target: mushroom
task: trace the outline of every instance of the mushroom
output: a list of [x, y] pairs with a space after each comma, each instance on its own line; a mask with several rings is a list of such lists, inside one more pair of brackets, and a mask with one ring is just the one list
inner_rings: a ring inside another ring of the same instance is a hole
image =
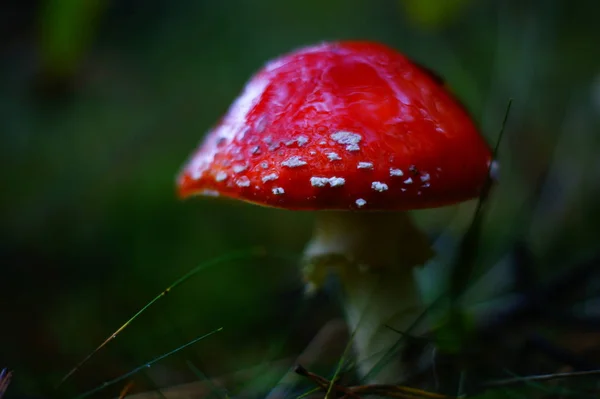
[[[301, 48], [269, 62], [249, 80], [243, 91], [219, 123], [211, 130], [179, 174], [177, 182], [180, 196], [203, 195], [228, 197], [264, 206], [295, 210], [316, 211], [316, 227], [304, 253], [303, 277], [310, 288], [319, 288], [330, 271], [336, 273], [341, 283], [346, 321], [355, 334], [353, 338], [360, 374], [364, 375], [399, 338], [387, 325], [399, 330], [407, 329], [423, 310], [412, 271], [434, 256], [428, 238], [416, 228], [406, 211], [450, 205], [477, 197], [486, 181], [493, 154], [466, 111], [435, 75], [384, 44], [362, 41], [340, 41]], [[399, 358], [387, 365], [377, 381], [401, 379], [405, 366]]]

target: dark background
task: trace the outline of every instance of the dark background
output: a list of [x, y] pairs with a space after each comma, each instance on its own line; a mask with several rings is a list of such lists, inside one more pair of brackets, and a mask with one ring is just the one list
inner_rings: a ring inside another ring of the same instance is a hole
[[[310, 233], [313, 214], [283, 211], [213, 199], [177, 200], [174, 189], [174, 176], [210, 126], [223, 114], [251, 74], [269, 59], [289, 50], [324, 40], [367, 39], [385, 42], [441, 74], [469, 109], [490, 144], [496, 141], [509, 98], [515, 99], [500, 151], [501, 182], [490, 200], [478, 265], [484, 270], [497, 263], [515, 238], [522, 238], [533, 252], [542, 278], [598, 250], [600, 169], [600, 52], [599, 3], [591, 1], [351, 0], [256, 1], [158, 0], [52, 0], [47, 1], [15, 0], [0, 3], [0, 365], [15, 370], [8, 396], [46, 397], [62, 376], [153, 297], [194, 266], [240, 250], [249, 253], [243, 260], [221, 262], [197, 274], [147, 311], [60, 388], [66, 398], [92, 388], [217, 327], [224, 331], [180, 352], [141, 374], [136, 381], [138, 390], [192, 381], [196, 378], [187, 360], [213, 377], [298, 353], [324, 322], [339, 313], [326, 298], [307, 310], [302, 301], [296, 261]], [[433, 234], [446, 230], [458, 236], [473, 211], [473, 202], [456, 207], [414, 213], [421, 226]], [[249, 248], [263, 247], [267, 256], [251, 256]], [[108, 397], [121, 389], [121, 384], [97, 397]], [[541, 196], [532, 204], [531, 197], [541, 183]]]

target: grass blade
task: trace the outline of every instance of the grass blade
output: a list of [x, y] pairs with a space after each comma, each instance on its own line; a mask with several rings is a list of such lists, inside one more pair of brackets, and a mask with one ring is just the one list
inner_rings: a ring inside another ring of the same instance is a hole
[[266, 256], [265, 250], [261, 248], [253, 249], [235, 252], [207, 261], [195, 267], [174, 282], [164, 290], [147, 303], [129, 319], [107, 338], [97, 347], [66, 374], [54, 388], [58, 388], [95, 355], [109, 343], [113, 340], [138, 317], [159, 300], [166, 296], [170, 291], [183, 283], [195, 275], [202, 271], [219, 264], [224, 263], [262, 256]]
[[173, 350], [163, 354], [136, 368], [127, 373], [113, 379], [105, 382], [99, 386], [76, 397], [75, 399], [83, 399], [92, 395], [110, 386], [127, 379], [140, 371], [150, 367], [154, 364], [186, 348], [198, 342], [223, 330], [223, 328], [221, 327], [194, 339], [185, 344], [178, 347]]
[[[487, 202], [488, 196], [494, 181], [491, 175], [494, 162], [489, 165], [487, 178], [481, 193], [470, 225], [460, 242], [459, 251], [455, 261], [450, 284], [450, 294], [453, 301], [460, 297], [467, 287], [473, 272], [480, 235], [483, 219], [483, 213], [484, 207]], [[496, 161], [499, 147], [506, 127], [513, 99], [509, 99], [504, 117], [498, 137], [492, 153], [492, 159]]]

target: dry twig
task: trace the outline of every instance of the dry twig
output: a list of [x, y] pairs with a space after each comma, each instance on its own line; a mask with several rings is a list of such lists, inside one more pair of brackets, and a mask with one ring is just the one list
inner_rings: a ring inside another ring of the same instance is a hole
[[360, 399], [364, 395], [376, 395], [382, 397], [388, 397], [404, 399], [450, 399], [451, 397], [444, 395], [425, 391], [415, 388], [407, 387], [399, 385], [385, 384], [378, 384], [362, 385], [347, 387], [340, 385], [335, 381], [331, 381], [323, 377], [309, 371], [300, 365], [297, 365], [295, 371], [298, 374], [308, 378], [314, 382], [318, 387], [327, 392], [331, 386], [331, 391], [341, 395], [341, 399], [351, 399], [349, 398]]

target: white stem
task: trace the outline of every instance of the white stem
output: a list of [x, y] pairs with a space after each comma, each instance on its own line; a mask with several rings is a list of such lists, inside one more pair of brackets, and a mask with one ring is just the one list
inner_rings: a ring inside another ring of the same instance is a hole
[[[304, 272], [308, 284], [319, 287], [329, 272], [335, 271], [339, 276], [344, 296], [343, 305], [348, 326], [354, 334], [354, 343], [360, 376], [365, 376], [371, 369], [399, 339], [399, 334], [386, 326], [405, 332], [412, 325], [423, 310], [413, 272], [415, 266], [423, 265], [433, 254], [428, 240], [414, 225], [407, 213], [361, 212], [319, 212], [315, 232], [305, 251], [306, 265]], [[398, 355], [368, 382], [391, 383], [402, 380], [403, 366]]]

